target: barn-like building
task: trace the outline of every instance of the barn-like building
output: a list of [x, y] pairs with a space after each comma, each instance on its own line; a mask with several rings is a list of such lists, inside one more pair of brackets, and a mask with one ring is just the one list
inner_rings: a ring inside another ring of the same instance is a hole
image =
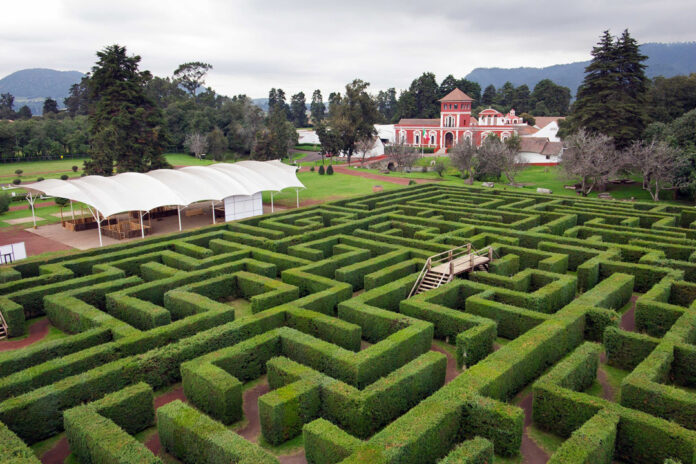
[[522, 118], [516, 115], [514, 109], [505, 115], [494, 109], [488, 108], [480, 113], [478, 119], [471, 117], [471, 106], [473, 99], [459, 89], [455, 89], [440, 100], [441, 106], [440, 118], [434, 119], [402, 119], [395, 126], [396, 140], [402, 143], [419, 147], [433, 147], [436, 151], [450, 147], [460, 140], [468, 138], [478, 146], [489, 134], [496, 134], [500, 139], [504, 140], [516, 133], [516, 125], [523, 124]]

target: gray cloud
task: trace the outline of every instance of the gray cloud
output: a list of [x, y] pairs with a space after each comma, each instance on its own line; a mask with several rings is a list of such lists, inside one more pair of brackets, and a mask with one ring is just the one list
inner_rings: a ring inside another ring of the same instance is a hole
[[548, 1], [478, 0], [466, 2], [446, 0], [417, 1], [301, 1], [202, 0], [198, 2], [125, 0], [117, 2], [77, 0], [41, 0], [5, 5], [5, 26], [0, 31], [0, 76], [27, 67], [47, 67], [88, 71], [94, 63], [96, 50], [114, 42], [128, 46], [129, 52], [142, 56], [142, 66], [157, 75], [170, 75], [179, 63], [194, 60], [208, 61], [214, 65], [207, 82], [221, 93], [265, 96], [270, 87], [283, 87], [287, 93], [337, 90], [357, 76], [371, 83], [374, 89], [407, 87], [412, 79], [424, 71], [434, 71], [440, 80], [450, 73], [461, 77], [476, 67], [542, 66], [585, 59], [604, 28], [618, 33], [627, 27], [640, 42], [694, 40], [691, 23], [696, 7], [691, 0], [665, 0], [661, 2], [638, 0], [568, 2]]

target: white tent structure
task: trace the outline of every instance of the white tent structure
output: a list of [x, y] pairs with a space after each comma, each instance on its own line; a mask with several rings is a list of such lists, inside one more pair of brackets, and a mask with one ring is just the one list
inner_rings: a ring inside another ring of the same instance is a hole
[[[101, 221], [116, 214], [134, 211], [139, 211], [141, 232], [144, 238], [143, 215], [153, 209], [168, 206], [176, 206], [181, 231], [181, 209], [198, 202], [210, 201], [214, 223], [215, 219], [214, 205], [216, 201], [224, 201], [226, 220], [239, 219], [261, 213], [261, 192], [267, 191], [271, 193], [271, 207], [273, 212], [273, 194], [287, 188], [295, 188], [297, 193], [297, 204], [299, 208], [299, 189], [305, 187], [296, 176], [296, 167], [287, 165], [277, 160], [263, 162], [257, 161], [244, 161], [232, 164], [222, 163], [205, 166], [192, 166], [179, 169], [161, 169], [144, 173], [123, 173], [111, 177], [88, 176], [73, 180], [49, 179], [23, 186], [27, 191], [27, 198], [31, 206], [35, 227], [34, 203], [39, 194], [65, 198], [76, 202], [85, 203], [97, 223], [101, 245]], [[228, 216], [228, 206], [233, 210]]]

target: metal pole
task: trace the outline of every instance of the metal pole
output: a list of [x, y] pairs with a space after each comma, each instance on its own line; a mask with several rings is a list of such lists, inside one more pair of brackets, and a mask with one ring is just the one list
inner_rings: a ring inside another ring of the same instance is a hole
[[73, 220], [75, 219], [74, 214], [73, 203], [71, 199], [70, 201], [71, 211], [71, 215]]
[[179, 231], [183, 230], [182, 229], [181, 219], [180, 210], [180, 206], [178, 205], [177, 204], [178, 221], [179, 227]]
[[273, 193], [273, 191], [270, 192], [271, 198], [271, 211], [273, 214], [274, 210]]
[[144, 238], [145, 238], [143, 223], [143, 216], [142, 211], [139, 211], [140, 221], [141, 233], [141, 237]]
[[215, 200], [211, 201], [211, 205], [213, 218], [213, 224], [216, 224], [215, 212], [214, 205], [214, 201]]
[[36, 229], [37, 228], [36, 223], [35, 213], [34, 206], [34, 199], [31, 194], [30, 192], [28, 195], [29, 196], [29, 200], [32, 212], [33, 224], [34, 229]]
[[99, 212], [97, 209], [97, 213], [96, 217], [98, 225], [98, 228], [99, 242], [101, 248], [103, 246], [101, 230], [101, 220], [99, 217]]

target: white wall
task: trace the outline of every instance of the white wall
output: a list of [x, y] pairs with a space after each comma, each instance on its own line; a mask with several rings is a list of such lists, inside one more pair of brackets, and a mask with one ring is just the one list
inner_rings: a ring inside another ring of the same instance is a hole
[[558, 123], [556, 121], [552, 121], [552, 122], [545, 126], [535, 133], [530, 135], [532, 137], [547, 137], [549, 141], [554, 142], [559, 142], [560, 138], [556, 135], [559, 129]]
[[246, 218], [263, 214], [262, 195], [260, 191], [251, 196], [232, 196], [224, 199], [225, 215], [225, 222]]
[[545, 155], [540, 154], [531, 152], [520, 152], [519, 155], [521, 162], [526, 163], [560, 163], [560, 156], [550, 156], [548, 160]]

